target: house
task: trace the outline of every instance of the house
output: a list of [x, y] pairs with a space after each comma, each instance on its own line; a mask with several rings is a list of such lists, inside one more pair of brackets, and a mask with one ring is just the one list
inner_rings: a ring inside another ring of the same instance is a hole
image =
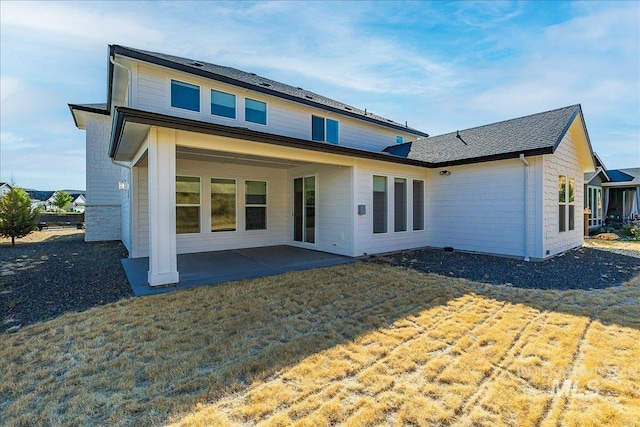
[[55, 191], [45, 191], [31, 190], [27, 190], [27, 194], [29, 195], [31, 202], [31, 209], [37, 208], [44, 212], [49, 211], [52, 207], [52, 202]]
[[603, 225], [608, 222], [621, 224], [633, 220], [640, 219], [640, 168], [635, 168], [608, 170], [597, 154], [594, 154], [594, 162], [596, 166], [596, 171], [584, 174], [585, 196], [585, 208], [589, 208], [590, 212], [589, 219], [589, 228], [593, 229]]
[[582, 244], [583, 173], [595, 171], [592, 151], [580, 105], [575, 105], [525, 117], [433, 137], [424, 132], [306, 90], [232, 68], [113, 44], [109, 50], [106, 104], [69, 104], [77, 128], [86, 130], [87, 157], [86, 240], [122, 240], [132, 258], [149, 258], [148, 283], [153, 286], [179, 282], [177, 254], [285, 244], [354, 257], [427, 246], [444, 247], [531, 259], [543, 259]]
[[8, 183], [4, 182], [0, 182], [0, 198], [10, 192], [13, 187]]

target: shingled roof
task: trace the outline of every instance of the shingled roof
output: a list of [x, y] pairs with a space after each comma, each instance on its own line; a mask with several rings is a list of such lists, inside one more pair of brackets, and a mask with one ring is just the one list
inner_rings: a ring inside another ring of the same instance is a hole
[[[117, 45], [110, 45], [110, 56], [116, 54], [178, 70], [184, 72], [250, 89], [259, 92], [355, 118], [398, 130], [426, 137], [428, 134], [400, 123], [381, 117], [366, 111], [337, 101], [299, 87], [295, 87], [248, 72], [229, 67], [214, 64], [199, 60], [195, 60], [171, 55], [143, 50]], [[111, 81], [114, 66], [110, 64], [109, 76]]]
[[466, 164], [517, 157], [523, 152], [527, 156], [553, 153], [569, 128], [575, 117], [582, 112], [580, 105], [572, 105], [567, 107], [477, 127], [454, 132], [406, 143], [411, 148], [407, 151], [402, 145], [392, 146], [384, 150], [391, 154], [403, 156], [403, 150], [408, 158], [430, 163], [436, 166], [446, 166], [460, 164]]

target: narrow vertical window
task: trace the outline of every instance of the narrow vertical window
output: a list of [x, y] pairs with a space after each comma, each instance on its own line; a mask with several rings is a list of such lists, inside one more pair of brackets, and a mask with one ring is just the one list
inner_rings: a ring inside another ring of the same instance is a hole
[[171, 79], [171, 106], [174, 107], [188, 110], [198, 112], [200, 111], [200, 88], [199, 86], [179, 81]]
[[568, 183], [568, 230], [575, 230], [575, 178], [569, 178]]
[[387, 178], [383, 176], [373, 176], [373, 233], [387, 233]]
[[394, 232], [407, 231], [407, 180], [402, 178], [394, 178]]
[[559, 205], [558, 209], [559, 217], [559, 232], [566, 232], [566, 213], [567, 199], [566, 195], [567, 191], [567, 183], [566, 176], [560, 175], [558, 182], [558, 199]]
[[196, 233], [200, 232], [200, 177], [192, 177], [176, 176], [176, 234]]
[[317, 116], [312, 116], [312, 141], [324, 141], [325, 137], [324, 130], [324, 118]]
[[333, 144], [338, 144], [339, 140], [338, 129], [338, 121], [326, 118], [326, 141]]
[[211, 89], [211, 114], [214, 115], [235, 119], [236, 117], [236, 96], [232, 94]]
[[265, 230], [267, 227], [266, 211], [267, 205], [267, 183], [264, 181], [245, 181], [245, 230]]
[[236, 182], [232, 179], [223, 179], [211, 178], [211, 232], [232, 231], [236, 231]]
[[265, 125], [267, 124], [267, 103], [247, 98], [245, 100], [245, 120], [249, 122]]
[[413, 230], [424, 230], [424, 181], [418, 180], [413, 180]]

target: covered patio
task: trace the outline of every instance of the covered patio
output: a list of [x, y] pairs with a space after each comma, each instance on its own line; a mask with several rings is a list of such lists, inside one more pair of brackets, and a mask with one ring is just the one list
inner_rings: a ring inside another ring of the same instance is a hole
[[179, 283], [161, 287], [148, 285], [149, 257], [122, 259], [122, 264], [135, 296], [142, 296], [151, 295], [198, 286], [218, 284], [226, 282], [274, 275], [292, 271], [297, 271], [338, 265], [355, 262], [354, 258], [286, 245], [195, 253], [178, 255], [177, 263], [180, 274]]

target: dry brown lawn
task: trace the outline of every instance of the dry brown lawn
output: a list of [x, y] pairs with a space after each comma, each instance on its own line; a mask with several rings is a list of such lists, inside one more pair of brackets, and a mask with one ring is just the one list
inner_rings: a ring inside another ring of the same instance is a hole
[[279, 425], [385, 425], [640, 426], [640, 276], [616, 288], [590, 291], [549, 291], [485, 285], [398, 268], [360, 263], [127, 300], [23, 328], [16, 334], [0, 336], [0, 419], [4, 425]]
[[[66, 236], [84, 233], [84, 230], [81, 230], [73, 228], [68, 228], [64, 229], [60, 228], [53, 228], [49, 230], [35, 231], [22, 238], [15, 239], [16, 245], [20, 245], [32, 243], [41, 242], [61, 236]], [[11, 238], [0, 237], [0, 247], [5, 246], [11, 246]]]

